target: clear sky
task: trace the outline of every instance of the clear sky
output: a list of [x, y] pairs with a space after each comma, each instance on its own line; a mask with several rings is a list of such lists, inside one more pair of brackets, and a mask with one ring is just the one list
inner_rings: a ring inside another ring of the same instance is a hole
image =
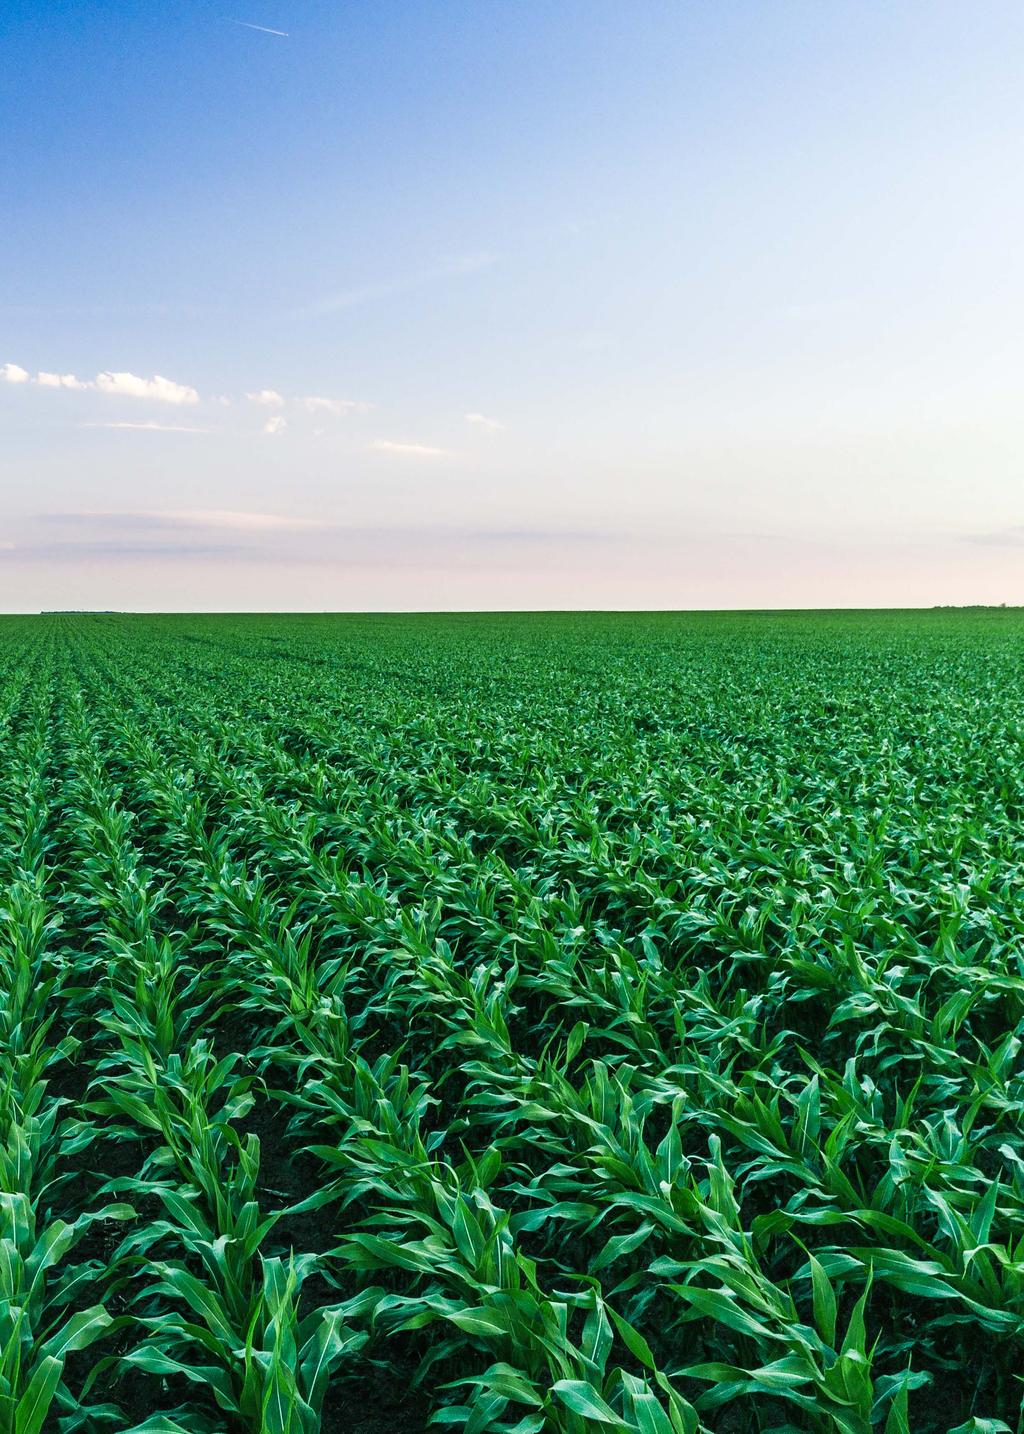
[[1014, 3], [680, 0], [180, 0], [176, 3], [6, 0], [0, 11], [0, 607], [242, 608], [711, 607], [1024, 602], [1024, 8]]

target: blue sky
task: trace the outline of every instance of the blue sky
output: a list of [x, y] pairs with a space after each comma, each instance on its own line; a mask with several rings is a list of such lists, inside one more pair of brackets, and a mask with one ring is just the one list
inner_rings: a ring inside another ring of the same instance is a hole
[[7, 3], [0, 14], [0, 607], [291, 608], [862, 605], [1024, 600], [1022, 122], [1020, 75], [1024, 14], [1016, 4], [708, 3], [406, 3], [297, 0], [158, 4]]

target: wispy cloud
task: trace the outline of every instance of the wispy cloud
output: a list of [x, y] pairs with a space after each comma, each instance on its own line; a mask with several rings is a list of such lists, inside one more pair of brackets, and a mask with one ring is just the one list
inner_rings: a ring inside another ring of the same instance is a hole
[[153, 515], [158, 521], [175, 524], [181, 523], [208, 528], [224, 528], [240, 531], [305, 530], [321, 528], [325, 525], [318, 520], [285, 515], [229, 510], [187, 509], [183, 510], [164, 510]]
[[232, 19], [231, 23], [248, 29], [278, 37], [285, 38], [289, 38], [289, 32], [284, 31], [241, 20]]
[[479, 413], [467, 413], [464, 416], [466, 422], [476, 426], [492, 430], [504, 430], [506, 426], [504, 423]]
[[85, 422], [81, 426], [87, 428], [96, 429], [145, 431], [169, 433], [203, 434], [210, 433], [210, 429], [203, 427], [173, 424], [166, 424], [153, 421], [141, 422], [119, 421], [110, 422]]
[[267, 420], [263, 427], [263, 431], [266, 435], [273, 436], [277, 436], [281, 434], [287, 426], [287, 420], [279, 415], [274, 415]]
[[481, 527], [459, 524], [426, 525], [414, 522], [353, 526], [343, 521], [226, 509], [182, 508], [178, 509], [64, 512], [35, 514], [35, 528], [0, 546], [0, 559], [14, 561], [166, 561], [170, 559], [336, 567], [339, 563], [362, 568], [422, 567], [426, 563], [446, 566], [455, 561], [490, 571], [578, 561], [598, 545], [613, 546], [638, 539], [620, 529]]
[[236, 532], [307, 531], [327, 526], [319, 520], [295, 516], [238, 510], [191, 508], [186, 509], [136, 510], [83, 510], [36, 515], [36, 521], [52, 525], [95, 528], [149, 530], [180, 529], [225, 530]]
[[[196, 388], [158, 375], [148, 378], [126, 371], [103, 371], [93, 379], [80, 379], [75, 374], [41, 370], [34, 375], [20, 365], [8, 362], [0, 366], [0, 382], [15, 385], [30, 385], [51, 390], [93, 391], [116, 397], [126, 397], [179, 406], [199, 404], [200, 396]], [[276, 389], [267, 387], [244, 393], [247, 402], [266, 409], [280, 410], [290, 405], [311, 414], [328, 414], [339, 418], [351, 413], [369, 411], [373, 405], [363, 401], [322, 395], [286, 396]], [[287, 422], [282, 416], [271, 416], [263, 427], [270, 436], [282, 432]], [[157, 423], [135, 424], [127, 423], [90, 424], [94, 426], [160, 429]], [[221, 394], [210, 398], [210, 402], [225, 407], [233, 403], [229, 395]]]
[[436, 459], [443, 458], [449, 458], [455, 456], [451, 450], [441, 447], [422, 444], [380, 439], [373, 441], [366, 446], [372, 451], [407, 457]]
[[482, 271], [497, 263], [500, 256], [495, 252], [481, 251], [452, 257], [436, 264], [410, 273], [374, 281], [340, 290], [314, 302], [299, 312], [299, 317], [305, 317], [328, 314], [373, 301], [412, 291], [437, 282]]
[[195, 559], [284, 560], [297, 541], [308, 542], [309, 536], [327, 526], [317, 519], [282, 514], [211, 508], [185, 508], [152, 510], [87, 510], [35, 514], [36, 533], [10, 546], [12, 557], [21, 560], [65, 561], [79, 559]]
[[369, 410], [373, 405], [360, 401], [324, 396], [304, 396], [288, 399], [276, 389], [265, 388], [260, 390], [245, 393], [245, 398], [250, 402], [264, 407], [281, 408], [290, 403], [310, 413], [327, 412], [339, 418], [352, 412]]
[[415, 540], [417, 536], [428, 542], [481, 542], [490, 544], [609, 543], [638, 536], [618, 528], [540, 527], [530, 528], [452, 524], [401, 524], [365, 525], [286, 514], [211, 508], [174, 508], [166, 509], [90, 509], [36, 513], [31, 521], [45, 525], [113, 532], [207, 530], [257, 534], [287, 532], [323, 535], [332, 540], [385, 543], [393, 538]]
[[52, 561], [64, 563], [70, 560], [94, 559], [106, 562], [122, 559], [144, 559], [148, 561], [172, 559], [247, 557], [252, 556], [244, 544], [221, 543], [213, 544], [150, 542], [128, 539], [101, 539], [91, 540], [59, 540], [45, 543], [13, 544], [7, 549], [12, 559], [23, 561]]

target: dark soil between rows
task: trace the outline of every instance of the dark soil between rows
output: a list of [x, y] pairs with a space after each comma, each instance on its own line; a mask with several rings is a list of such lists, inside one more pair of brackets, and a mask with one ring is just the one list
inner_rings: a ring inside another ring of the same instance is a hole
[[372, 1370], [363, 1379], [331, 1383], [322, 1412], [321, 1434], [423, 1434], [427, 1430], [431, 1407], [422, 1391], [410, 1388], [407, 1376], [402, 1373]]

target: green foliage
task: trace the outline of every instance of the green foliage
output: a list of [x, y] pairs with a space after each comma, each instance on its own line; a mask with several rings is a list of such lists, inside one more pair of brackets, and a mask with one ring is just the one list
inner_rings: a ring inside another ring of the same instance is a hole
[[436, 1426], [476, 1434], [702, 1434], [1020, 1431], [1024, 1334], [1024, 678], [1024, 622], [1016, 611], [955, 613], [357, 617], [54, 617], [0, 620], [0, 1321], [0, 1434], [402, 1432]]

